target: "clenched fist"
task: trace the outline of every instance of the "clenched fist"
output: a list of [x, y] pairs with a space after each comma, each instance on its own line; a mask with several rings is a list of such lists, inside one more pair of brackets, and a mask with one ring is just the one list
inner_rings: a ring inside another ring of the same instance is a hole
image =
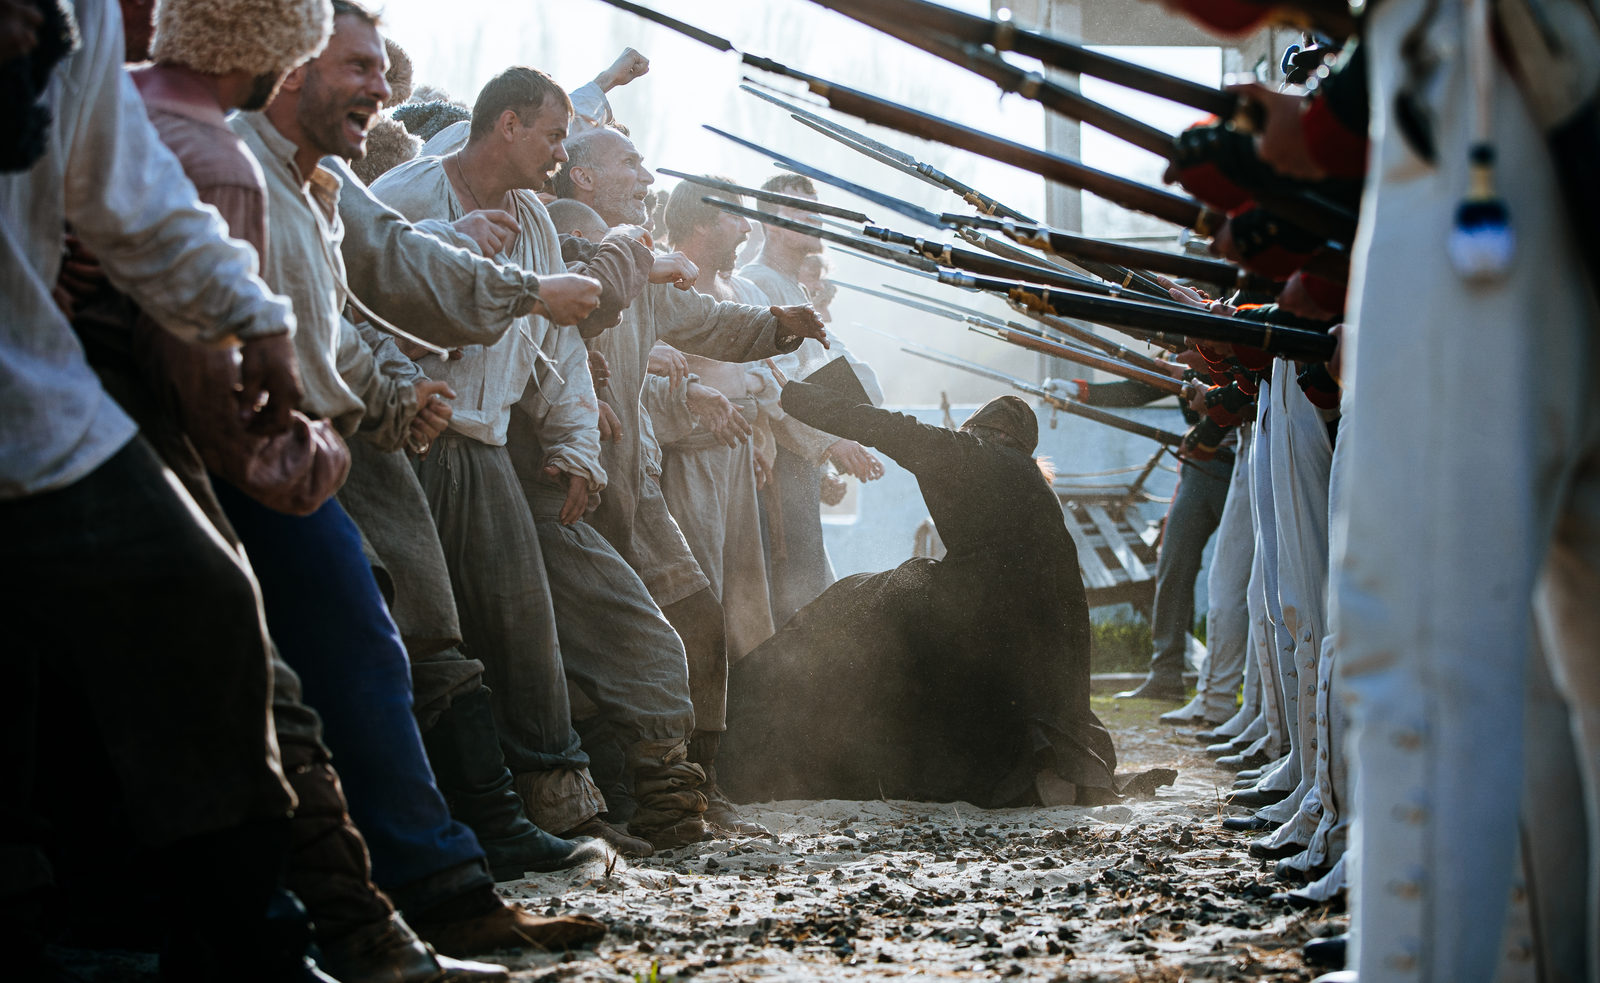
[[679, 251], [666, 254], [655, 254], [649, 279], [652, 284], [664, 284], [669, 283], [680, 289], [687, 290], [692, 288], [698, 277], [698, 267]]
[[455, 229], [473, 240], [482, 255], [489, 257], [496, 256], [515, 239], [519, 228], [515, 218], [511, 213], [498, 209], [479, 209], [471, 212], [452, 224]]
[[601, 298], [601, 285], [597, 279], [577, 274], [553, 274], [539, 277], [539, 305], [534, 309], [550, 318], [556, 325], [572, 325], [580, 321], [597, 307]]

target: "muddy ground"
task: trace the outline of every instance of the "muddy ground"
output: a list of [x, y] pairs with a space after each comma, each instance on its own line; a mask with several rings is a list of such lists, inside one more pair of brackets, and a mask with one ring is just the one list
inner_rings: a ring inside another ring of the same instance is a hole
[[[903, 802], [789, 801], [748, 806], [744, 814], [770, 828], [774, 838], [704, 843], [604, 870], [600, 865], [508, 883], [502, 891], [537, 912], [589, 912], [611, 926], [610, 936], [594, 949], [564, 954], [521, 953], [486, 956], [513, 968], [515, 980], [560, 983], [909, 980], [1176, 981], [1199, 980], [1305, 981], [1317, 975], [1303, 966], [1299, 946], [1308, 938], [1342, 931], [1345, 918], [1325, 912], [1301, 914], [1274, 900], [1270, 864], [1248, 857], [1249, 836], [1222, 831], [1220, 798], [1233, 776], [1216, 768], [1189, 736], [1155, 721], [1163, 705], [1096, 699], [1096, 709], [1116, 737], [1123, 772], [1174, 767], [1178, 781], [1151, 799], [1104, 807], [979, 810], [968, 805]], [[95, 983], [155, 981], [153, 956], [79, 952], [66, 961]]]
[[1213, 766], [1189, 737], [1155, 721], [1163, 705], [1097, 700], [1097, 709], [1117, 739], [1122, 771], [1175, 767], [1179, 780], [1150, 800], [1103, 807], [979, 810], [967, 805], [902, 802], [787, 801], [749, 806], [744, 813], [772, 830], [774, 839], [710, 842], [605, 870], [593, 868], [502, 885], [506, 893], [540, 912], [587, 911], [611, 925], [611, 936], [593, 951], [500, 959], [526, 981], [607, 981], [630, 980], [764, 981], [1018, 978], [1055, 981], [1310, 980], [1298, 949], [1307, 938], [1342, 931], [1344, 918], [1326, 912], [1302, 914], [1269, 897], [1284, 886], [1271, 880], [1270, 865], [1247, 856], [1248, 836], [1222, 831], [1220, 798], [1233, 776]]

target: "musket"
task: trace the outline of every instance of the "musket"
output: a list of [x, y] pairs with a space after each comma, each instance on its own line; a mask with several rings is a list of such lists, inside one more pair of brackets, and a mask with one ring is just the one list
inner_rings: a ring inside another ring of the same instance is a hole
[[813, 0], [819, 4], [880, 29], [886, 24], [898, 24], [922, 34], [942, 34], [971, 45], [992, 47], [996, 52], [1012, 51], [1066, 72], [1088, 75], [1197, 109], [1226, 120], [1237, 117], [1240, 101], [1232, 94], [1106, 55], [1079, 44], [1021, 28], [1010, 20], [990, 19], [919, 0]]
[[804, 125], [871, 158], [956, 195], [985, 215], [998, 215], [1029, 223], [1032, 219], [913, 156], [771, 94], [747, 84], [740, 87], [753, 95], [783, 108]]
[[[957, 195], [986, 216], [999, 215], [1029, 224], [1037, 224], [1018, 211], [1007, 206], [906, 153], [747, 84], [740, 87], [747, 92], [789, 111], [792, 118], [820, 133], [872, 159]], [[1080, 266], [1093, 275], [1149, 295], [1165, 298], [1167, 293], [1158, 285], [1132, 270], [1092, 260]], [[1008, 252], [994, 238], [958, 233], [969, 242], [1009, 259], [1038, 264], [1040, 258], [1027, 255], [1020, 250]]]
[[887, 260], [929, 275], [936, 275], [941, 270], [937, 263], [916, 253], [890, 247], [877, 242], [816, 225], [812, 225], [709, 197], [702, 197], [701, 202], [751, 221], [775, 226], [834, 243]]
[[902, 350], [911, 355], [1004, 383], [1019, 391], [1032, 395], [1053, 408], [1170, 446], [1181, 446], [1182, 436], [1159, 428], [1129, 420], [1112, 413], [1090, 406], [1014, 377], [965, 360], [932, 351], [925, 351], [903, 346]]
[[1034, 287], [1025, 283], [947, 270], [939, 273], [940, 283], [1002, 294], [1036, 312], [1080, 319], [1125, 329], [1196, 337], [1261, 349], [1277, 356], [1302, 361], [1326, 362], [1333, 354], [1335, 340], [1330, 334], [1220, 316], [1188, 308], [1163, 307], [1125, 299], [1107, 298]]
[[[1065, 271], [1054, 271], [1034, 265], [1014, 262], [900, 233], [878, 226], [866, 224], [859, 235], [843, 233], [821, 226], [801, 222], [709, 197], [702, 197], [702, 202], [745, 219], [819, 238], [900, 262], [931, 274], [947, 267], [1047, 284], [1064, 289], [1077, 289], [1108, 296], [1120, 296], [1120, 289]], [[905, 252], [878, 246], [877, 241], [906, 248]], [[801, 198], [795, 207], [804, 209], [810, 202]]]
[[[784, 167], [882, 206], [931, 227], [943, 228], [940, 217], [916, 205], [852, 182], [706, 123], [704, 128], [738, 145], [759, 153]], [[1034, 270], [1048, 282], [1063, 286], [1075, 286], [1095, 292], [1106, 292], [1100, 284], [1050, 263], [1042, 257], [1014, 254], [1005, 258]], [[1114, 286], [1115, 291], [1132, 285], [1135, 290], [1155, 297], [1162, 302], [1168, 302], [1168, 295], [1159, 286], [1133, 271], [1117, 267], [1106, 267], [1090, 271]], [[925, 241], [907, 237], [900, 244], [913, 246], [930, 258], [938, 258], [939, 249], [928, 249], [918, 244]], [[964, 266], [977, 272], [995, 272], [999, 275], [1024, 276], [1015, 267], [1008, 273], [998, 273], [998, 267]], [[1062, 274], [1074, 278], [1072, 283], [1060, 281]], [[987, 248], [998, 255], [1003, 255], [991, 244]], [[863, 234], [876, 235], [870, 228]], [[948, 265], [963, 265], [957, 262]]]
[[[841, 287], [846, 287], [920, 311], [960, 322], [982, 335], [1000, 339], [1036, 352], [1101, 370], [1124, 379], [1133, 379], [1134, 383], [1143, 383], [1174, 395], [1184, 393], [1184, 384], [1162, 371], [1152, 371], [1092, 352], [1085, 348], [1043, 337], [1042, 331], [1014, 331], [1000, 323], [989, 323], [984, 319], [941, 309], [930, 304], [920, 304], [886, 293], [833, 280]], [[1030, 341], [1013, 341], [1013, 336], [1025, 336]]]
[[803, 210], [865, 224], [871, 222], [870, 217], [862, 213], [808, 199], [760, 189], [749, 188], [707, 177], [658, 167], [657, 173], [677, 178], [696, 185], [781, 206]]
[[[1029, 334], [1091, 354], [1085, 346], [1092, 346], [1109, 356], [1109, 361], [1130, 371], [1141, 373], [1139, 381], [1153, 381], [1144, 377], [1151, 376], [1172, 381], [1163, 369], [1163, 363], [1093, 334], [1068, 325], [1066, 331], [1060, 331], [1053, 337], [1043, 330], [992, 317], [982, 312], [949, 302], [903, 296], [904, 291], [889, 293], [833, 279], [836, 285], [896, 303], [909, 308], [993, 331], [1002, 330]], [[1077, 339], [1081, 345], [1074, 345], [1063, 338]], [[1122, 374], [1121, 370], [1107, 367], [1107, 371]]]
[[[1007, 304], [1015, 311], [1051, 330], [1071, 336], [1083, 330], [1066, 319], [1040, 311], [1007, 297]], [[1181, 352], [1189, 347], [1185, 338], [1162, 332], [1140, 329], [1109, 326], [1113, 330], [1118, 331], [1174, 354]]]
[[1183, 382], [1163, 373], [1147, 371], [1087, 352], [1078, 347], [1059, 344], [1031, 333], [1017, 332], [1002, 328], [998, 329], [969, 326], [969, 330], [1051, 357], [1102, 370], [1125, 379], [1136, 381], [1172, 395], [1182, 395], [1188, 390]]
[[869, 224], [861, 230], [864, 236], [896, 245], [905, 246], [943, 266], [992, 275], [1004, 276], [1107, 296], [1120, 296], [1124, 292], [1121, 284], [1106, 284], [1058, 267], [1047, 267], [1030, 257], [1020, 261], [904, 234]]
[[1093, 193], [1123, 207], [1150, 214], [1209, 236], [1221, 227], [1224, 217], [1191, 199], [1084, 165], [1078, 161], [1010, 141], [842, 86], [809, 75], [804, 80], [812, 92], [827, 99], [833, 109], [915, 136], [946, 144], [1006, 163], [1061, 183]]
[[1043, 225], [1018, 223], [1011, 220], [944, 212], [939, 219], [949, 226], [994, 229], [1023, 245], [1075, 261], [1082, 259], [1130, 266], [1225, 287], [1234, 283], [1241, 272], [1231, 263], [1100, 240], [1064, 232]]
[[[604, 1], [721, 50], [737, 52], [746, 65], [800, 81], [839, 111], [913, 135], [954, 146], [1028, 170], [1055, 181], [1090, 192], [1119, 205], [1183, 225], [1208, 236], [1220, 228], [1224, 217], [1193, 200], [1166, 192], [1088, 166], [1070, 158], [1052, 154], [1001, 139], [817, 77], [767, 58], [737, 51], [730, 41], [627, 0]], [[1348, 232], [1327, 228], [1312, 215], [1285, 216], [1311, 231], [1337, 240], [1347, 236]]]
[[[1175, 160], [1177, 145], [1174, 135], [1083, 96], [1079, 91], [1008, 63], [997, 54], [969, 42], [953, 42], [942, 35], [929, 33], [913, 20], [881, 20], [868, 14], [853, 17], [994, 82], [1002, 91], [1016, 93], [1066, 117], [1086, 123], [1171, 162]], [[1263, 207], [1308, 230], [1343, 241], [1353, 238], [1356, 216], [1350, 210], [1309, 191], [1254, 188], [1253, 196]], [[918, 11], [932, 5], [917, 4]]]
[[[1090, 259], [1074, 260], [1074, 265], [1105, 281], [1163, 302], [1171, 300], [1169, 292], [1144, 272]], [[970, 227], [959, 227], [954, 230], [958, 237], [1002, 257], [1038, 264], [1042, 261], [1054, 265], [1065, 265], [1047, 253], [1042, 255], [1023, 249], [1009, 241], [995, 238]]]

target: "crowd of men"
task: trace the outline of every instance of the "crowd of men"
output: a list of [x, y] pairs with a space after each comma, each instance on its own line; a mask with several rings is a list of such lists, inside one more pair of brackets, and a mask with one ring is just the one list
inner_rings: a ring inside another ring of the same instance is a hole
[[[727, 836], [761, 836], [718, 781], [733, 665], [796, 626], [835, 649], [821, 506], [885, 469], [870, 447], [811, 424], [824, 420], [938, 472], [941, 440], [881, 411], [878, 379], [823, 329], [831, 293], [819, 238], [717, 209], [691, 180], [663, 191], [605, 95], [649, 69], [635, 50], [570, 93], [536, 68], [507, 67], [466, 103], [413, 83], [411, 62], [372, 9], [352, 0], [3, 0], [0, 47], [13, 138], [0, 157], [6, 323], [0, 331], [0, 527], [9, 546], [2, 589], [19, 689], [5, 727], [8, 799], [0, 806], [0, 927], [29, 979], [53, 979], [49, 942], [160, 944], [163, 979], [411, 981], [506, 979], [504, 969], [468, 959], [500, 948], [581, 946], [605, 934], [595, 918], [536, 916], [497, 895], [495, 882]], [[1152, 675], [1133, 695], [1179, 700], [1201, 551], [1214, 532], [1205, 659], [1196, 696], [1163, 719], [1192, 725], [1239, 777], [1226, 827], [1262, 833], [1251, 847], [1303, 908], [1353, 900], [1348, 980], [1600, 979], [1600, 695], [1593, 658], [1600, 576], [1600, 415], [1591, 381], [1596, 298], [1563, 204], [1561, 159], [1490, 43], [1481, 5], [1389, 0], [1365, 15], [1356, 42], [1282, 91], [1245, 89], [1259, 116], [1251, 163], [1361, 207], [1349, 270], [1282, 262], [1298, 241], [1237, 202], [1214, 250], [1278, 285], [1221, 299], [1167, 280], [1173, 300], [1237, 318], [1331, 328], [1342, 346], [1328, 365], [1195, 338], [1168, 365], [1191, 385], [1183, 471], [1160, 553]], [[1034, 485], [1032, 412], [1011, 396], [969, 420], [971, 471], [941, 477], [941, 528], [978, 513], [972, 495], [1003, 469]], [[1181, 136], [1171, 177], [1204, 199], [1240, 176], [1209, 150], [1232, 136], [1211, 122]], [[109, 931], [69, 900], [107, 870], [128, 872], [152, 902]], [[982, 544], [1000, 524], [961, 532], [972, 566], [937, 614], [1015, 572]], [[1087, 682], [1086, 609], [1066, 633], [1006, 642], [1044, 665], [1059, 646]], [[1131, 406], [1160, 394], [1138, 383], [1057, 386], [1083, 402]], [[861, 385], [855, 403], [791, 384], [838, 360]], [[1207, 26], [1240, 31], [1269, 6], [1180, 3]], [[1050, 496], [1030, 485], [1027, 542], [1062, 541]], [[872, 645], [919, 660], [920, 609], [891, 603], [906, 627]], [[1007, 801], [1050, 801], [1052, 782], [1027, 759]], [[816, 201], [810, 179], [780, 172], [762, 190]], [[1114, 799], [1109, 738], [1087, 785]], [[1460, 204], [1509, 209], [1515, 240]], [[1048, 595], [1082, 606], [1077, 580]]]

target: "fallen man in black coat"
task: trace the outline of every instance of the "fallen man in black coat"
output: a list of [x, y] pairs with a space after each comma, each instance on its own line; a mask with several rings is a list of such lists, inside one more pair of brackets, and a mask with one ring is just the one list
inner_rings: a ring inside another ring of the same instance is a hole
[[718, 776], [737, 801], [800, 798], [960, 800], [991, 808], [1037, 804], [1100, 804], [1174, 780], [1170, 769], [1118, 782], [1113, 739], [1090, 707], [1090, 635], [1088, 609], [1076, 554], [1058, 499], [1034, 458], [1038, 429], [1033, 410], [1020, 398], [1005, 395], [986, 404], [955, 432], [862, 403], [823, 386], [790, 381], [780, 399], [785, 411], [811, 426], [884, 452], [914, 475], [948, 553], [943, 560], [916, 558], [883, 573], [854, 575], [838, 581], [735, 667], [730, 675], [728, 724]]

